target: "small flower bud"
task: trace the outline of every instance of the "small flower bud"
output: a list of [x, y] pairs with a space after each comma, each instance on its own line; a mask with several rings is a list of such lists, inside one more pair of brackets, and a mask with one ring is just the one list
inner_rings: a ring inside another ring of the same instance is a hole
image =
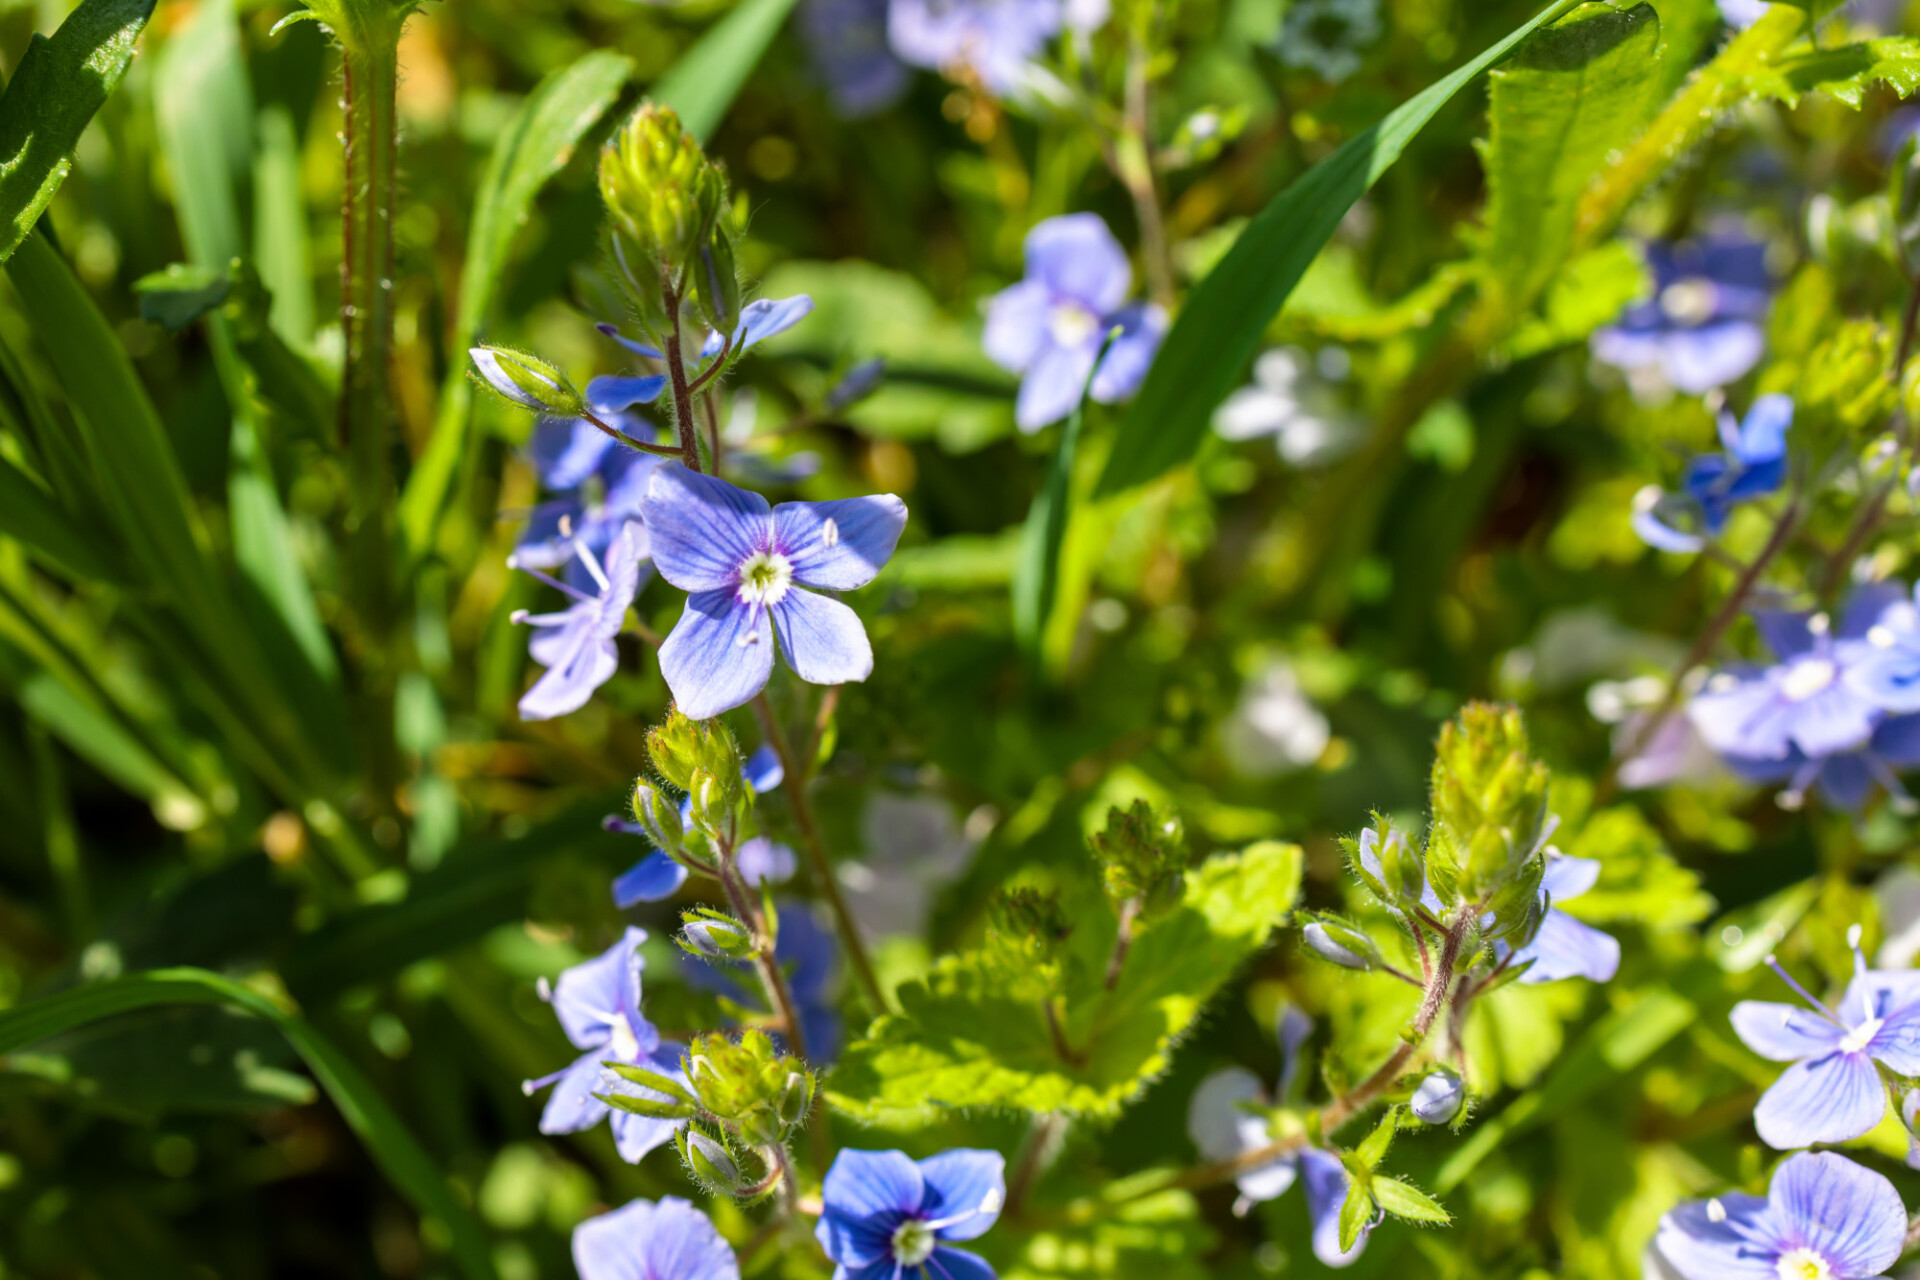
[[1438, 1126], [1448, 1124], [1459, 1114], [1465, 1099], [1465, 1086], [1460, 1077], [1450, 1070], [1442, 1069], [1433, 1072], [1424, 1078], [1414, 1091], [1409, 1106], [1415, 1117], [1426, 1124]]
[[549, 416], [561, 418], [578, 418], [584, 410], [583, 397], [557, 369], [533, 356], [498, 347], [476, 346], [469, 353], [477, 379], [481, 384], [511, 404]]
[[722, 335], [731, 334], [738, 325], [741, 313], [740, 288], [731, 232], [722, 224], [717, 224], [700, 249], [694, 267], [695, 296], [709, 327]]
[[684, 826], [677, 806], [650, 783], [643, 779], [637, 780], [631, 802], [631, 808], [636, 821], [644, 828], [649, 839], [663, 852], [678, 853], [684, 846]]
[[685, 1135], [683, 1155], [690, 1170], [701, 1183], [728, 1194], [736, 1193], [746, 1185], [737, 1164], [722, 1144], [702, 1133], [689, 1129]]
[[1336, 921], [1316, 920], [1305, 926], [1302, 932], [1305, 945], [1320, 958], [1344, 968], [1355, 970], [1370, 970], [1380, 963], [1381, 957], [1377, 948], [1367, 936], [1352, 927]]
[[709, 909], [697, 909], [686, 914], [685, 925], [679, 940], [684, 949], [710, 959], [739, 960], [751, 958], [756, 949], [752, 932], [739, 922]]
[[739, 752], [730, 732], [719, 721], [695, 721], [674, 710], [662, 724], [650, 730], [647, 736], [649, 754], [660, 775], [675, 787], [691, 794], [695, 788], [697, 776], [702, 770], [717, 778], [739, 778], [741, 770]]
[[790, 1128], [799, 1125], [809, 1113], [814, 1096], [815, 1082], [811, 1072], [793, 1071], [788, 1073], [785, 1089], [776, 1107], [776, 1112], [782, 1122]]

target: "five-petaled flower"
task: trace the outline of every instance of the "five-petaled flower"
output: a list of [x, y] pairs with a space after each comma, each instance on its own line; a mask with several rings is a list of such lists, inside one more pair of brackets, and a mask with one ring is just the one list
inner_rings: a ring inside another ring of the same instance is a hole
[[636, 1198], [620, 1209], [585, 1220], [574, 1229], [571, 1248], [580, 1280], [740, 1280], [736, 1256], [709, 1219], [685, 1199], [666, 1196], [656, 1203]]
[[511, 620], [534, 627], [528, 650], [533, 659], [549, 668], [521, 697], [518, 707], [523, 720], [541, 720], [567, 714], [584, 705], [595, 689], [612, 677], [618, 666], [617, 637], [639, 586], [641, 567], [648, 553], [648, 534], [642, 523], [628, 519], [610, 541], [605, 567], [568, 525], [561, 528], [597, 590], [592, 594], [519, 561], [517, 566], [567, 595], [574, 601], [563, 612], [543, 614], [516, 611]]
[[[1670, 494], [1650, 485], [1635, 495], [1631, 522], [1641, 539], [1657, 549], [1681, 553], [1698, 552], [1709, 538], [1723, 532], [1734, 505], [1778, 491], [1786, 477], [1788, 461], [1786, 435], [1795, 413], [1792, 397], [1776, 393], [1757, 397], [1742, 423], [1722, 408], [1719, 415], [1719, 433], [1726, 452], [1696, 456], [1687, 466], [1680, 494]], [[1690, 523], [1699, 533], [1678, 527]]]
[[[1016, 405], [1016, 422], [1023, 431], [1032, 431], [1068, 416], [1087, 388], [1094, 400], [1110, 404], [1132, 395], [1144, 380], [1168, 326], [1167, 314], [1157, 304], [1126, 304], [1133, 277], [1124, 251], [1098, 215], [1084, 212], [1047, 219], [1030, 230], [1025, 243], [1026, 278], [989, 300], [984, 339], [985, 352], [995, 361], [1023, 377]], [[1109, 330], [1121, 329], [1103, 360], [1099, 355]]]
[[836, 1280], [892, 1280], [905, 1274], [940, 1280], [995, 1280], [993, 1268], [976, 1254], [952, 1247], [951, 1242], [976, 1239], [996, 1221], [1005, 1199], [1004, 1159], [997, 1151], [953, 1149], [916, 1163], [899, 1150], [867, 1151], [842, 1149], [825, 1176], [816, 1238], [836, 1268]]
[[1903, 1253], [1907, 1222], [1904, 1206], [1890, 1180], [1835, 1153], [1799, 1153], [1787, 1159], [1774, 1172], [1766, 1198], [1740, 1193], [1679, 1205], [1660, 1220], [1656, 1250], [1684, 1280], [1865, 1280], [1882, 1275]]
[[1854, 934], [1856, 971], [1835, 1010], [1815, 999], [1774, 962], [1775, 970], [1812, 1008], [1772, 1002], [1744, 1001], [1734, 1007], [1731, 1017], [1735, 1030], [1748, 1047], [1769, 1060], [1793, 1063], [1762, 1097], [1755, 1111], [1755, 1128], [1766, 1143], [1781, 1150], [1848, 1141], [1866, 1134], [1883, 1119], [1888, 1098], [1876, 1062], [1902, 1075], [1920, 1074], [1920, 971], [1869, 971]]
[[1064, 16], [1061, 0], [892, 0], [888, 10], [888, 37], [895, 55], [909, 64], [975, 81], [995, 96], [1011, 97], [1028, 86], [1033, 62], [1053, 35], [1060, 30]]
[[655, 470], [642, 506], [656, 568], [668, 582], [690, 593], [683, 615], [660, 649], [661, 670], [682, 714], [704, 720], [746, 703], [765, 686], [771, 674], [775, 631], [787, 662], [801, 679], [819, 685], [865, 680], [872, 670], [872, 651], [860, 618], [847, 605], [803, 588], [845, 592], [868, 584], [891, 556], [908, 516], [904, 502], [890, 494], [824, 502], [788, 502], [772, 508], [762, 496], [669, 462]]
[[568, 1068], [522, 1084], [527, 1094], [551, 1084], [555, 1086], [540, 1120], [541, 1133], [560, 1134], [586, 1130], [608, 1117], [620, 1156], [632, 1163], [669, 1140], [684, 1121], [658, 1120], [614, 1108], [597, 1096], [612, 1092], [667, 1100], [656, 1092], [625, 1081], [602, 1065], [610, 1061], [642, 1068], [670, 1078], [685, 1079], [679, 1063], [684, 1046], [663, 1040], [640, 1010], [643, 930], [629, 926], [620, 940], [598, 957], [566, 970], [550, 989], [542, 982], [541, 997], [549, 1000], [569, 1040], [584, 1053]]
[[[1224, 1068], [1204, 1078], [1190, 1099], [1187, 1132], [1199, 1151], [1209, 1162], [1235, 1159], [1275, 1144], [1265, 1111], [1293, 1100], [1300, 1074], [1300, 1054], [1315, 1027], [1312, 1019], [1291, 1005], [1284, 1005], [1275, 1024], [1282, 1050], [1282, 1070], [1274, 1093], [1270, 1097], [1258, 1077], [1242, 1067]], [[1240, 1174], [1235, 1181], [1241, 1195], [1241, 1207], [1279, 1197], [1302, 1180], [1312, 1229], [1312, 1250], [1324, 1265], [1341, 1268], [1354, 1262], [1364, 1250], [1372, 1225], [1365, 1226], [1351, 1251], [1341, 1249], [1339, 1218], [1349, 1190], [1348, 1174], [1337, 1155], [1317, 1147], [1300, 1146]]]
[[1696, 242], [1647, 244], [1646, 255], [1654, 276], [1652, 297], [1628, 308], [1614, 325], [1595, 332], [1591, 344], [1594, 355], [1603, 362], [1634, 372], [1654, 373], [1669, 386], [1689, 394], [1701, 394], [1736, 381], [1757, 364], [1764, 348], [1762, 324], [1772, 291], [1764, 244], [1741, 236], [1713, 236]]

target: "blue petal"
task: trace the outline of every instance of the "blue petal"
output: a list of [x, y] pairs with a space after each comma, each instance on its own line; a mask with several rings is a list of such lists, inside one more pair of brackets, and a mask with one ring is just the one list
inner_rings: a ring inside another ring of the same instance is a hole
[[918, 1213], [924, 1198], [924, 1183], [918, 1166], [900, 1150], [877, 1152], [843, 1149], [829, 1169], [822, 1188], [823, 1209], [814, 1234], [831, 1261], [850, 1267], [864, 1266], [891, 1259], [891, 1234], [906, 1216]]
[[926, 1273], [930, 1280], [997, 1280], [996, 1273], [988, 1262], [972, 1252], [943, 1246], [936, 1248], [928, 1260]]
[[815, 305], [809, 295], [803, 294], [780, 300], [760, 299], [746, 305], [742, 310], [740, 323], [735, 331], [734, 351], [741, 351], [791, 328], [813, 311]]
[[598, 376], [589, 381], [584, 394], [587, 405], [597, 414], [604, 417], [618, 414], [638, 404], [650, 404], [658, 398], [667, 381], [664, 375], [641, 376]]
[[[791, 589], [770, 609], [776, 620], [781, 650], [795, 673], [810, 684], [832, 685], [864, 681], [871, 674], [873, 662], [872, 650], [862, 623], [852, 609], [840, 602], [803, 589]], [[766, 680], [764, 672], [759, 683], [745, 697], [751, 697]], [[661, 654], [664, 669], [665, 647]]]
[[1920, 712], [1920, 646], [1907, 643], [1886, 647], [1866, 646], [1856, 661], [1846, 664], [1846, 680], [1850, 688], [1883, 710], [1899, 713]]
[[1578, 977], [1598, 982], [1609, 981], [1617, 971], [1620, 953], [1617, 940], [1561, 911], [1548, 910], [1532, 942], [1515, 956], [1515, 963], [1534, 962], [1518, 980], [1535, 984]]
[[1811, 614], [1784, 610], [1758, 609], [1751, 616], [1762, 638], [1776, 657], [1783, 660], [1798, 656], [1814, 648], [1816, 638], [1810, 626]]
[[1764, 335], [1758, 325], [1744, 320], [1731, 320], [1707, 324], [1698, 328], [1674, 330], [1663, 336], [1662, 365], [1668, 380], [1676, 389], [1689, 394], [1700, 395], [1738, 380], [1757, 364], [1764, 350]]
[[1098, 353], [1098, 337], [1092, 342], [1063, 348], [1049, 341], [1037, 354], [1025, 375], [1016, 400], [1016, 423], [1022, 431], [1031, 432], [1068, 416], [1079, 401]]
[[621, 1209], [579, 1224], [573, 1234], [573, 1257], [581, 1280], [740, 1280], [734, 1252], [707, 1217], [683, 1198], [664, 1197], [657, 1204], [635, 1199]]
[[1776, 1236], [1776, 1228], [1766, 1199], [1734, 1191], [1713, 1200], [1681, 1204], [1662, 1218], [1656, 1239], [1659, 1254], [1687, 1280], [1777, 1280], [1775, 1252], [1755, 1246], [1754, 1241]]
[[805, 1004], [823, 1001], [837, 973], [838, 956], [835, 936], [803, 902], [786, 901], [779, 904], [780, 927], [776, 947], [776, 959], [790, 971], [789, 982], [796, 998]]
[[1315, 1029], [1315, 1021], [1290, 1002], [1281, 1006], [1275, 1030], [1282, 1052], [1282, 1066], [1277, 1089], [1279, 1100], [1287, 1101], [1298, 1074], [1302, 1048]]
[[1690, 700], [1686, 711], [1705, 744], [1724, 755], [1767, 760], [1783, 760], [1791, 749], [1789, 734], [1792, 722], [1771, 684], [1764, 679], [1738, 679], [1732, 688], [1716, 689], [1712, 680], [1707, 689]]
[[1009, 287], [988, 300], [982, 346], [989, 358], [1015, 374], [1024, 372], [1048, 344], [1052, 297], [1047, 287], [1039, 281], [1026, 280]]
[[773, 509], [773, 548], [790, 559], [795, 582], [804, 586], [837, 591], [853, 590], [870, 583], [892, 556], [909, 515], [905, 504], [891, 493], [835, 501], [783, 503]]
[[996, 1222], [1005, 1200], [1005, 1159], [999, 1152], [979, 1149], [954, 1149], [918, 1162], [925, 1188], [922, 1211], [927, 1218], [946, 1223], [935, 1230], [941, 1240], [969, 1240], [979, 1237]]
[[692, 719], [708, 719], [746, 703], [766, 685], [772, 670], [774, 643], [768, 610], [751, 608], [738, 600], [732, 589], [693, 592], [688, 598], [683, 615], [659, 650], [660, 668], [680, 711]]
[[1026, 278], [1043, 284], [1055, 298], [1074, 301], [1097, 316], [1107, 316], [1120, 308], [1131, 288], [1132, 272], [1123, 248], [1097, 213], [1079, 213], [1050, 218], [1034, 226], [1025, 240]]
[[1780, 461], [1786, 454], [1786, 436], [1794, 417], [1795, 405], [1791, 396], [1773, 392], [1756, 398], [1738, 432], [1737, 444], [1732, 448], [1740, 461], [1748, 467]]
[[641, 928], [630, 926], [625, 929], [621, 939], [597, 957], [566, 969], [555, 983], [551, 999], [555, 1013], [570, 1041], [580, 1049], [598, 1049], [606, 1044], [610, 1034], [606, 1014], [638, 1006], [641, 970], [645, 966], [638, 949], [648, 934]]
[[1907, 1216], [1899, 1194], [1887, 1178], [1835, 1153], [1801, 1153], [1789, 1158], [1774, 1172], [1767, 1200], [1785, 1234], [1818, 1252], [1838, 1277], [1877, 1277], [1891, 1268], [1904, 1251]]
[[1830, 756], [1821, 763], [1816, 779], [1821, 797], [1834, 809], [1846, 812], [1857, 812], [1863, 807], [1874, 790], [1875, 780], [1864, 751]]
[[656, 1206], [650, 1201], [636, 1199], [619, 1209], [583, 1221], [575, 1227], [572, 1238], [572, 1253], [580, 1280], [642, 1280], [646, 1273], [635, 1243], [651, 1234]]
[[756, 836], [742, 843], [735, 854], [735, 863], [741, 877], [748, 885], [756, 887], [762, 884], [781, 884], [792, 878], [798, 868], [793, 849], [783, 844], [778, 844], [763, 836]]
[[1123, 331], [1112, 344], [1091, 381], [1090, 392], [1093, 399], [1102, 403], [1114, 403], [1131, 397], [1143, 383], [1168, 329], [1168, 319], [1164, 309], [1154, 304], [1142, 303], [1124, 309], [1110, 317], [1106, 325], [1120, 325]]
[[571, 540], [563, 537], [559, 531], [563, 521], [577, 530], [584, 519], [585, 509], [583, 503], [574, 498], [564, 498], [540, 504], [533, 508], [515, 549], [507, 561], [509, 569], [527, 567], [545, 569], [557, 568], [575, 559], [575, 553]]
[[569, 490], [578, 486], [599, 467], [604, 456], [615, 444], [613, 439], [583, 419], [560, 419], [544, 418], [537, 422], [529, 442], [528, 451], [543, 486], [551, 490]]
[[617, 1082], [618, 1078], [605, 1071], [601, 1064], [607, 1055], [601, 1050], [589, 1050], [561, 1074], [543, 1110], [539, 1126], [540, 1132], [551, 1135], [578, 1132], [593, 1127], [611, 1111], [610, 1106], [593, 1095], [606, 1091], [607, 1082]]
[[1755, 1110], [1755, 1125], [1761, 1139], [1777, 1149], [1790, 1150], [1822, 1143], [1847, 1142], [1864, 1135], [1880, 1122], [1886, 1110], [1886, 1095], [1878, 1070], [1867, 1055], [1835, 1052], [1827, 1057], [1791, 1065], [1763, 1096]]
[[1243, 1067], [1229, 1067], [1212, 1072], [1202, 1080], [1190, 1097], [1187, 1115], [1187, 1134], [1206, 1162], [1214, 1162], [1235, 1158], [1245, 1149], [1240, 1137], [1242, 1120], [1250, 1115], [1238, 1105], [1244, 1102], [1265, 1102], [1265, 1090], [1257, 1076]]
[[663, 353], [649, 344], [624, 337], [613, 324], [601, 323], [595, 326], [602, 334], [612, 339], [628, 350], [644, 357], [657, 360], [664, 359]]
[[644, 858], [614, 880], [612, 887], [616, 907], [624, 910], [643, 902], [661, 901], [674, 896], [689, 875], [686, 867], [663, 852], [656, 852]]
[[1364, 1227], [1351, 1250], [1341, 1250], [1339, 1221], [1349, 1184], [1346, 1171], [1337, 1157], [1316, 1147], [1302, 1150], [1299, 1158], [1309, 1214], [1313, 1227], [1313, 1249], [1316, 1256], [1325, 1266], [1344, 1267], [1352, 1264], [1364, 1250], [1372, 1225]]
[[1744, 1001], [1735, 1005], [1730, 1016], [1733, 1027], [1743, 1042], [1756, 1053], [1772, 1061], [1789, 1062], [1821, 1056], [1832, 1051], [1847, 1032], [1808, 1010], [1794, 1005], [1771, 1002]]
[[1835, 683], [1826, 689], [1793, 705], [1790, 711], [1790, 733], [1794, 744], [1810, 758], [1818, 758], [1862, 746], [1872, 734], [1876, 718], [1875, 709], [1843, 684]]
[[1892, 765], [1899, 768], [1920, 767], [1920, 715], [1902, 715], [1888, 719], [1877, 727], [1871, 741], [1871, 750]]
[[692, 593], [735, 589], [744, 562], [767, 547], [771, 534], [771, 509], [764, 498], [711, 476], [693, 472], [676, 462], [668, 462], [654, 469], [642, 505], [642, 517], [651, 534], [653, 559], [661, 575], [675, 586]]
[[1601, 869], [1599, 860], [1561, 855], [1549, 859], [1542, 876], [1541, 889], [1556, 903], [1562, 903], [1579, 897], [1590, 891], [1597, 882]]
[[750, 755], [744, 764], [742, 771], [744, 780], [753, 792], [763, 794], [781, 785], [784, 779], [784, 769], [779, 756], [770, 745], [763, 744]]

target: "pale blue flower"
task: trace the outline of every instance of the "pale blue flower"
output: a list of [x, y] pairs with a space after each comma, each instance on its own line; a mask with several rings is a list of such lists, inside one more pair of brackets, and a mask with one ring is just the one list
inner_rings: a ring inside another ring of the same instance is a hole
[[615, 1109], [595, 1095], [617, 1093], [666, 1101], [663, 1095], [626, 1081], [601, 1065], [609, 1061], [640, 1067], [674, 1079], [685, 1080], [679, 1063], [685, 1046], [664, 1041], [640, 1011], [643, 962], [638, 949], [647, 936], [644, 930], [629, 926], [619, 941], [598, 957], [566, 970], [550, 989], [542, 982], [541, 993], [551, 1004], [570, 1042], [584, 1052], [570, 1067], [522, 1085], [526, 1094], [549, 1085], [555, 1086], [541, 1117], [541, 1133], [560, 1134], [582, 1131], [608, 1118], [621, 1157], [632, 1163], [669, 1140], [684, 1121], [658, 1120]]
[[836, 1280], [893, 1280], [916, 1273], [926, 1280], [996, 1280], [991, 1265], [974, 1253], [953, 1247], [952, 1242], [975, 1240], [993, 1226], [1005, 1201], [1004, 1158], [992, 1150], [954, 1149], [916, 1163], [900, 1151], [844, 1150], [840, 1152], [825, 1176], [816, 1240], [836, 1267]]
[[894, 104], [907, 90], [911, 74], [887, 45], [888, 0], [806, 0], [801, 9], [801, 30], [818, 78], [823, 82], [837, 113], [845, 118], [858, 118], [876, 113]]
[[640, 522], [628, 520], [612, 539], [604, 569], [594, 553], [574, 537], [573, 550], [596, 588], [593, 595], [521, 562], [518, 567], [567, 595], [573, 601], [563, 612], [538, 614], [518, 610], [511, 619], [535, 628], [528, 647], [531, 657], [548, 668], [520, 699], [519, 712], [523, 720], [541, 720], [567, 714], [584, 705], [595, 689], [610, 679], [619, 666], [616, 640], [639, 585], [642, 564], [648, 553], [648, 533]]
[[[1786, 433], [1794, 416], [1792, 397], [1775, 393], [1756, 398], [1743, 424], [1723, 409], [1719, 415], [1719, 431], [1726, 452], [1700, 455], [1688, 463], [1680, 495], [1670, 495], [1653, 488], [1644, 489], [1635, 497], [1632, 525], [1643, 541], [1659, 549], [1683, 553], [1700, 551], [1707, 539], [1723, 532], [1734, 505], [1778, 491], [1787, 475]], [[1683, 522], [1701, 531], [1697, 534], [1678, 527]]]
[[[1127, 303], [1133, 276], [1125, 252], [1098, 214], [1082, 213], [1048, 219], [1035, 226], [1025, 239], [1026, 278], [991, 298], [988, 305], [983, 347], [993, 360], [1023, 377], [1015, 409], [1019, 428], [1029, 432], [1066, 417], [1078, 402], [1091, 374], [1090, 394], [1095, 401], [1113, 403], [1133, 395], [1145, 378], [1169, 325], [1165, 311], [1155, 304]], [[1122, 329], [1095, 373], [1093, 369], [1108, 331]]]
[[1716, 236], [1679, 244], [1649, 243], [1644, 251], [1654, 276], [1652, 298], [1629, 307], [1614, 325], [1595, 332], [1591, 344], [1594, 355], [1603, 362], [1629, 370], [1658, 370], [1670, 386], [1688, 394], [1701, 394], [1736, 381], [1757, 365], [1764, 347], [1763, 322], [1771, 297], [1771, 276], [1766, 266], [1766, 245], [1741, 236]]
[[1908, 1220], [1898, 1192], [1887, 1178], [1835, 1153], [1797, 1153], [1775, 1169], [1766, 1199], [1738, 1192], [1681, 1205], [1662, 1218], [1656, 1240], [1659, 1253], [1686, 1280], [1865, 1280], [1883, 1275], [1903, 1253]]
[[[1290, 1005], [1284, 1005], [1274, 1027], [1282, 1048], [1282, 1072], [1271, 1097], [1257, 1076], [1242, 1067], [1230, 1067], [1209, 1074], [1195, 1090], [1188, 1108], [1188, 1133], [1197, 1148], [1208, 1161], [1231, 1160], [1274, 1143], [1267, 1119], [1259, 1112], [1293, 1100], [1300, 1075], [1300, 1051], [1314, 1030], [1314, 1020]], [[1367, 1224], [1351, 1251], [1340, 1248], [1339, 1216], [1348, 1192], [1348, 1177], [1337, 1155], [1319, 1148], [1307, 1147], [1287, 1153], [1240, 1174], [1235, 1181], [1245, 1204], [1276, 1199], [1301, 1180], [1311, 1223], [1313, 1252], [1325, 1266], [1348, 1266], [1363, 1253], [1372, 1224]]]
[[681, 711], [693, 719], [708, 719], [747, 702], [764, 687], [771, 674], [776, 629], [782, 653], [799, 678], [818, 685], [863, 681], [872, 671], [872, 652], [863, 626], [850, 607], [810, 589], [845, 592], [868, 584], [891, 556], [908, 516], [904, 503], [891, 494], [817, 503], [789, 502], [772, 508], [762, 496], [669, 462], [654, 471], [642, 508], [657, 569], [668, 582], [690, 593], [684, 614], [660, 649], [661, 669]]
[[995, 96], [1010, 97], [1029, 85], [1031, 65], [1063, 24], [1061, 0], [891, 0], [888, 15], [888, 37], [895, 54], [906, 63], [963, 79], [973, 79]]
[[1812, 997], [1775, 962], [1775, 971], [1810, 1007], [1747, 1000], [1735, 1006], [1730, 1017], [1737, 1034], [1754, 1051], [1769, 1060], [1794, 1063], [1767, 1091], [1755, 1110], [1755, 1127], [1764, 1141], [1780, 1150], [1849, 1141], [1870, 1132], [1886, 1114], [1887, 1096], [1876, 1062], [1902, 1075], [1920, 1074], [1920, 971], [1869, 971], [1855, 935], [1855, 974], [1835, 1010]]
[[656, 1203], [636, 1198], [620, 1209], [588, 1219], [574, 1228], [571, 1250], [580, 1280], [740, 1280], [736, 1256], [709, 1219], [686, 1200], [666, 1196]]

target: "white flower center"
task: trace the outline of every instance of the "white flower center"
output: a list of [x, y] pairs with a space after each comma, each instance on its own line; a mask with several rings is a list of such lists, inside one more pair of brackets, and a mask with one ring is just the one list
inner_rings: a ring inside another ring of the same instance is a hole
[[1827, 659], [1818, 657], [1799, 660], [1790, 666], [1782, 682], [1781, 691], [1786, 698], [1795, 702], [1803, 701], [1823, 691], [1833, 684], [1837, 673], [1834, 663]]
[[1831, 1280], [1833, 1273], [1826, 1259], [1807, 1247], [1798, 1247], [1780, 1256], [1776, 1265], [1776, 1274], [1779, 1280]]
[[903, 1269], [916, 1267], [926, 1262], [936, 1247], [936, 1234], [925, 1221], [917, 1219], [907, 1219], [895, 1231], [891, 1239], [892, 1251], [897, 1263]]
[[1700, 325], [1713, 318], [1717, 300], [1717, 290], [1712, 281], [1701, 277], [1688, 277], [1676, 281], [1661, 291], [1659, 302], [1661, 309], [1675, 322], [1685, 325]]
[[1094, 337], [1099, 327], [1099, 319], [1091, 312], [1076, 302], [1064, 301], [1053, 306], [1050, 317], [1050, 332], [1055, 345], [1065, 348], [1075, 348], [1085, 345]]
[[628, 1017], [624, 1014], [615, 1013], [610, 1020], [611, 1034], [608, 1047], [612, 1057], [622, 1062], [633, 1062], [639, 1058], [639, 1040]]
[[1884, 1020], [1876, 1018], [1862, 1023], [1855, 1027], [1840, 1041], [1839, 1046], [1843, 1052], [1856, 1053], [1864, 1049], [1870, 1044], [1881, 1028]]
[[775, 552], [757, 552], [741, 565], [737, 598], [745, 602], [770, 606], [777, 604], [789, 590], [793, 576], [791, 563], [785, 556]]

